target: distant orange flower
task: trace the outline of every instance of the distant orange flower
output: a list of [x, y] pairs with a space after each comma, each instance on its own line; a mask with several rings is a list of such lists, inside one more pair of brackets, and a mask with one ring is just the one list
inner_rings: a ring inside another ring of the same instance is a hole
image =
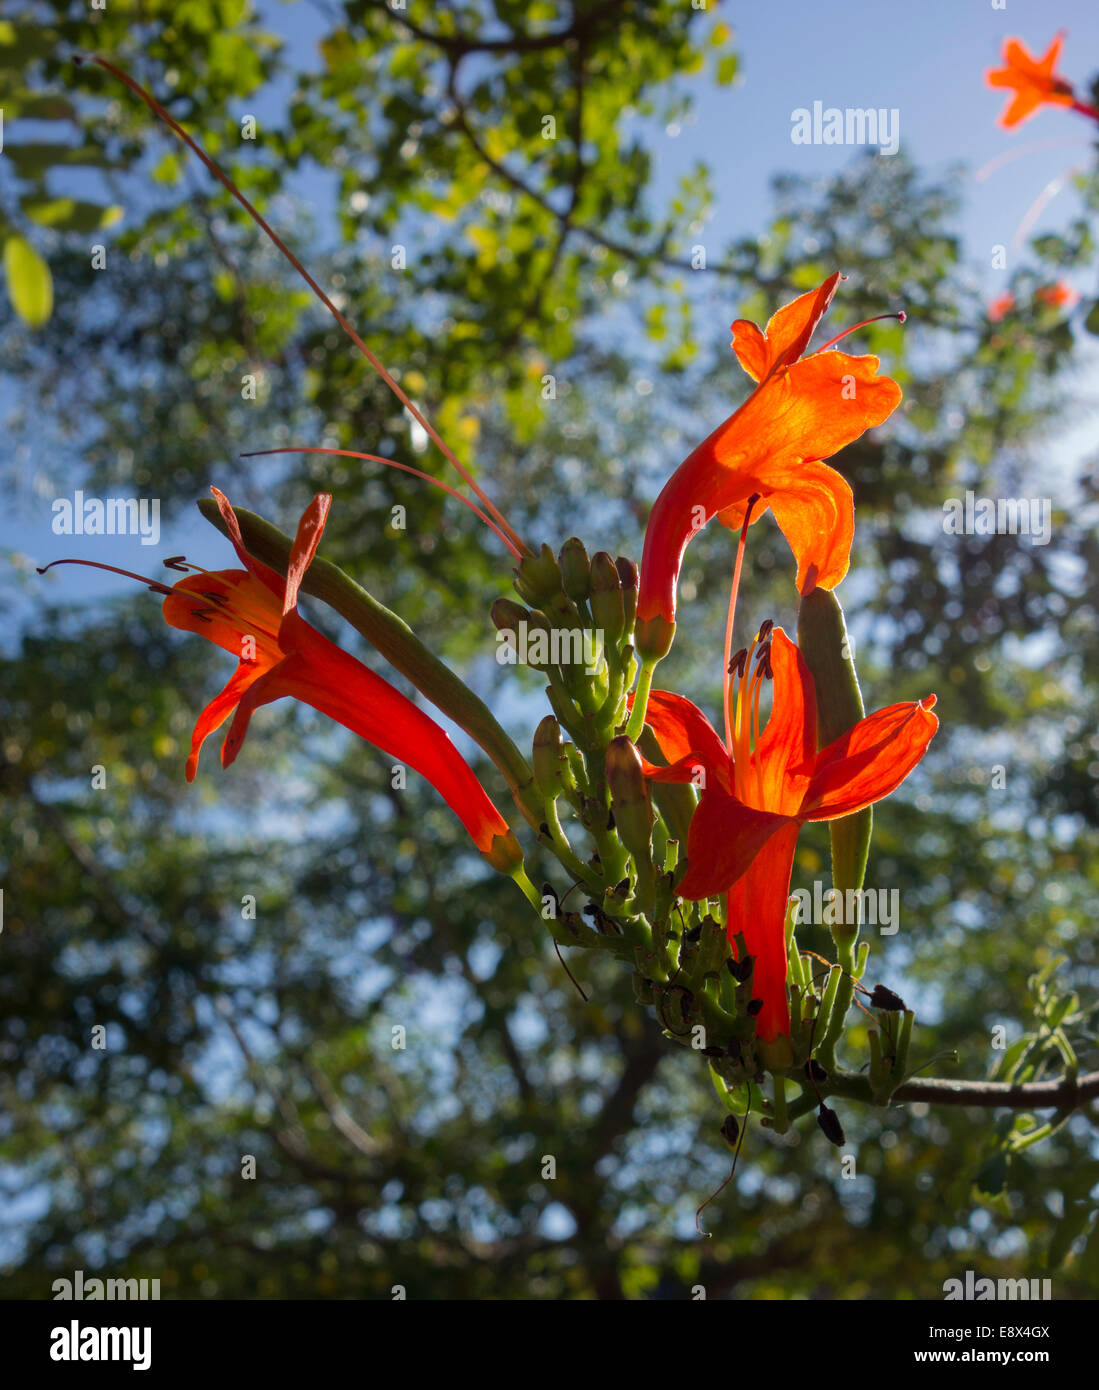
[[987, 316], [991, 323], [1000, 323], [1006, 315], [1014, 309], [1016, 301], [1014, 295], [1009, 291], [997, 297], [988, 305]]
[[1099, 121], [1099, 112], [1095, 107], [1079, 101], [1072, 85], [1054, 73], [1063, 41], [1063, 34], [1058, 34], [1040, 59], [1034, 58], [1017, 38], [1005, 39], [1003, 50], [1004, 68], [986, 71], [986, 81], [990, 87], [1008, 89], [1014, 93], [998, 122], [1007, 129], [1021, 124], [1045, 104], [1066, 106]]
[[1062, 279], [1053, 284], [1040, 287], [1035, 291], [1035, 299], [1051, 307], [1070, 309], [1080, 300], [1077, 292]]

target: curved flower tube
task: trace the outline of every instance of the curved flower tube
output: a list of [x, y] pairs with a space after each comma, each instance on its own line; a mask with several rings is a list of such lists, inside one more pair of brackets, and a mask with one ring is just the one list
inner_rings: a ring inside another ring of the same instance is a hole
[[[692, 783], [702, 789], [690, 826], [687, 849], [688, 870], [675, 891], [688, 900], [727, 894], [729, 938], [741, 931], [755, 962], [753, 993], [764, 1002], [757, 1019], [757, 1034], [764, 1042], [791, 1031], [786, 993], [785, 919], [797, 836], [803, 823], [847, 817], [889, 795], [918, 764], [939, 724], [931, 710], [936, 696], [888, 707], [868, 716], [818, 753], [816, 746], [817, 713], [814, 680], [795, 643], [780, 628], [763, 631], [748, 650], [737, 655], [739, 675], [732, 747], [727, 748], [701, 711], [685, 698], [662, 690], [651, 693], [646, 718], [669, 765], [662, 767], [643, 761], [645, 775], [655, 781]], [[759, 706], [762, 685], [772, 678], [774, 684], [771, 714], [760, 733]]]
[[686, 545], [714, 516], [736, 531], [772, 510], [798, 561], [797, 586], [803, 593], [815, 586], [833, 589], [847, 573], [853, 532], [853, 496], [845, 478], [822, 462], [889, 417], [902, 396], [895, 381], [878, 375], [879, 358], [822, 350], [803, 358], [811, 336], [830, 303], [841, 276], [837, 271], [818, 287], [775, 312], [764, 332], [746, 319], [733, 323], [733, 349], [742, 367], [758, 383], [746, 402], [704, 440], [675, 471], [654, 503], [646, 531], [637, 609], [637, 649], [644, 658], [658, 658], [668, 651], [675, 625], [677, 580]]
[[[332, 642], [300, 616], [297, 605], [300, 586], [320, 542], [332, 500], [329, 494], [316, 494], [300, 519], [285, 578], [247, 551], [235, 513], [224, 493], [210, 488], [243, 569], [201, 571], [179, 558], [169, 565], [195, 570], [171, 587], [145, 579], [150, 588], [165, 595], [162, 614], [170, 626], [202, 636], [237, 657], [238, 665], [230, 680], [197, 717], [186, 767], [186, 780], [194, 781], [203, 742], [233, 714], [233, 720], [222, 746], [222, 765], [228, 767], [239, 754], [254, 710], [288, 695], [310, 705], [427, 778], [454, 811], [479, 849], [499, 871], [510, 873], [523, 863], [520, 846], [508, 826], [444, 730], [392, 685]], [[90, 561], [72, 560], [52, 562], [84, 564], [141, 579], [140, 575]]]

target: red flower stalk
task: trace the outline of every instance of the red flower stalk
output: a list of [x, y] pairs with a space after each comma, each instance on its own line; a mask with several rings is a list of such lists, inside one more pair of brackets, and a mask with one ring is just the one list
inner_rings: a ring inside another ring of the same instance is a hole
[[[169, 625], [207, 638], [238, 658], [238, 667], [222, 691], [203, 709], [196, 723], [186, 767], [187, 781], [194, 780], [202, 744], [233, 712], [234, 718], [222, 746], [222, 765], [228, 767], [239, 754], [253, 711], [286, 695], [303, 701], [427, 778], [455, 812], [482, 853], [505, 872], [521, 861], [521, 851], [510, 829], [444, 730], [394, 687], [312, 627], [298, 612], [298, 592], [321, 539], [332, 499], [329, 494], [317, 494], [303, 513], [290, 555], [286, 579], [247, 552], [233, 508], [219, 489], [211, 488], [243, 569], [197, 570], [171, 587], [144, 580], [164, 596], [163, 615]], [[85, 561], [57, 561], [61, 563], [93, 564]]]
[[1054, 38], [1046, 52], [1041, 58], [1034, 58], [1017, 38], [1006, 38], [1002, 53], [1005, 67], [985, 71], [986, 81], [990, 87], [1009, 89], [1013, 94], [999, 118], [999, 124], [1006, 128], [1015, 127], [1031, 117], [1041, 106], [1049, 104], [1068, 107], [1099, 122], [1099, 109], [1079, 100], [1071, 84], [1054, 73], [1064, 37], [1062, 32]]
[[880, 359], [821, 349], [805, 358], [805, 349], [841, 278], [837, 271], [820, 286], [776, 311], [764, 332], [746, 319], [733, 323], [733, 349], [742, 367], [758, 384], [745, 403], [696, 448], [673, 474], [655, 502], [646, 530], [637, 609], [637, 648], [643, 657], [658, 658], [668, 651], [675, 625], [677, 576], [690, 538], [716, 515], [725, 526], [738, 531], [771, 510], [798, 560], [798, 591], [835, 587], [847, 572], [853, 532], [853, 496], [845, 478], [822, 462], [889, 417], [902, 397], [896, 381], [876, 375]]
[[[643, 765], [649, 779], [701, 785], [701, 797], [689, 827], [686, 873], [675, 891], [689, 900], [727, 894], [729, 938], [741, 931], [755, 963], [753, 994], [764, 1002], [757, 1019], [757, 1035], [765, 1042], [790, 1032], [786, 985], [785, 921], [796, 842], [802, 824], [847, 816], [889, 795], [920, 761], [939, 724], [931, 710], [936, 697], [893, 705], [868, 716], [818, 753], [816, 746], [817, 713], [814, 680], [798, 648], [783, 631], [766, 624], [749, 649], [735, 657], [737, 679], [731, 741], [727, 747], [701, 711], [683, 696], [653, 691], [645, 716], [670, 766]], [[763, 684], [773, 679], [772, 712], [761, 732], [759, 707]]]

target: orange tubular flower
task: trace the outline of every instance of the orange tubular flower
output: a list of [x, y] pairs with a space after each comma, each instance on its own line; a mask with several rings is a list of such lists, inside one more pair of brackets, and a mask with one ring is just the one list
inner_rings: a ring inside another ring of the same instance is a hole
[[1048, 104], [1066, 106], [1099, 121], [1099, 113], [1094, 106], [1079, 101], [1072, 86], [1054, 73], [1063, 41], [1063, 34], [1058, 34], [1040, 59], [1034, 58], [1017, 38], [1006, 38], [1003, 48], [1004, 67], [986, 71], [986, 80], [989, 87], [1010, 89], [1013, 95], [999, 118], [999, 124], [1007, 129], [1023, 123], [1042, 106]]
[[902, 397], [895, 381], [877, 375], [879, 358], [821, 350], [803, 357], [810, 338], [829, 305], [841, 277], [837, 271], [819, 287], [775, 312], [764, 332], [746, 319], [733, 323], [733, 349], [742, 367], [758, 383], [748, 400], [695, 449], [670, 478], [655, 503], [646, 530], [637, 609], [637, 647], [642, 656], [661, 657], [668, 650], [675, 621], [677, 580], [684, 551], [691, 538], [714, 516], [734, 531], [755, 522], [770, 508], [798, 560], [798, 589], [834, 588], [847, 573], [853, 530], [852, 490], [840, 474], [822, 462], [889, 417]]
[[[802, 823], [845, 817], [889, 795], [919, 762], [938, 727], [932, 695], [921, 701], [893, 705], [866, 717], [819, 753], [816, 748], [817, 713], [814, 680], [798, 649], [783, 631], [766, 625], [750, 648], [735, 659], [739, 675], [731, 745], [727, 747], [702, 713], [682, 696], [654, 690], [645, 715], [670, 766], [644, 765], [645, 775], [656, 781], [701, 783], [701, 797], [689, 827], [687, 872], [675, 891], [688, 900], [727, 894], [729, 938], [741, 932], [755, 961], [753, 994], [764, 1002], [757, 1018], [757, 1034], [765, 1043], [791, 1031], [786, 993], [785, 921], [796, 842]], [[760, 733], [759, 704], [763, 683], [774, 678], [771, 715]]]
[[332, 498], [318, 493], [303, 513], [291, 551], [286, 579], [247, 552], [235, 514], [224, 494], [211, 487], [243, 569], [197, 570], [171, 587], [144, 580], [165, 597], [162, 614], [169, 625], [205, 637], [238, 658], [238, 667], [224, 688], [197, 717], [186, 767], [187, 781], [194, 780], [202, 743], [236, 710], [222, 749], [222, 765], [228, 767], [240, 752], [253, 710], [286, 696], [300, 699], [430, 780], [461, 821], [480, 851], [505, 873], [522, 861], [521, 851], [508, 826], [444, 730], [400, 692], [305, 621], [297, 609], [299, 588], [322, 536]]

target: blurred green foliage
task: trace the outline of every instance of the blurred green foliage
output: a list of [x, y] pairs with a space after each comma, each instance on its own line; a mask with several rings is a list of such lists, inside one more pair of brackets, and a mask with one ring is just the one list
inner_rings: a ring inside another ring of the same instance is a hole
[[[673, 119], [697, 82], [732, 80], [738, 55], [721, 20], [669, 2], [459, 3], [419, 21], [363, 0], [328, 6], [319, 60], [307, 74], [242, 1], [106, 8], [15, 2], [25, 72], [3, 67], [3, 101], [65, 124], [104, 179], [103, 200], [67, 198], [68, 153], [22, 154], [0, 214], [51, 268], [55, 309], [33, 336], [12, 316], [0, 334], [0, 365], [22, 394], [8, 437], [32, 459], [41, 493], [128, 490], [161, 497], [167, 523], [213, 482], [288, 527], [317, 486], [337, 498], [323, 548], [465, 671], [525, 744], [543, 710], [533, 675], [501, 682], [487, 608], [510, 585], [507, 561], [467, 513], [408, 477], [318, 455], [258, 468], [241, 450], [324, 441], [441, 469], [416, 451], [403, 413], [240, 213], [124, 91], [69, 57], [95, 49], [126, 63], [197, 134], [277, 224], [526, 536], [638, 555], [647, 504], [671, 468], [741, 395], [724, 330], [733, 315], [759, 318], [839, 266], [850, 276], [832, 313], [841, 324], [904, 305], [911, 320], [860, 335], [906, 391], [898, 416], [837, 458], [859, 505], [855, 565], [843, 592], [869, 707], [937, 691], [944, 729], [919, 774], [876, 813], [869, 882], [900, 888], [902, 932], [873, 941], [870, 970], [918, 1006], [913, 1055], [941, 1075], [1007, 1075], [1040, 1031], [1027, 981], [1064, 955], [1049, 988], [1094, 998], [1099, 877], [1099, 610], [1096, 478], [1083, 476], [1044, 549], [1021, 537], [944, 536], [941, 505], [951, 495], [1040, 495], [1049, 432], [1078, 399], [1079, 330], [1032, 292], [1067, 266], [1094, 262], [1091, 221], [1042, 238], [1014, 284], [1018, 311], [991, 324], [959, 254], [954, 188], [931, 184], [901, 156], [858, 160], [825, 187], [779, 177], [771, 225], [690, 265], [711, 195], [708, 171], [692, 173], [666, 209], [651, 205], [652, 155], [631, 114]], [[74, 1268], [161, 1277], [164, 1297], [321, 1297], [521, 1298], [736, 1297], [940, 1297], [943, 1281], [969, 1267], [994, 1277], [1053, 1272], [1056, 1296], [1088, 1296], [1099, 1286], [1095, 1137], [1086, 1112], [1007, 1160], [1016, 1116], [914, 1105], [873, 1112], [839, 1103], [856, 1178], [812, 1126], [779, 1138], [752, 1127], [736, 1180], [706, 1212], [712, 1241], [697, 1238], [693, 1212], [729, 1171], [707, 1074], [635, 1006], [628, 978], [603, 961], [570, 961], [590, 997], [582, 1003], [512, 885], [486, 876], [431, 790], [391, 791], [386, 760], [301, 708], [259, 718], [244, 756], [224, 775], [209, 751], [192, 788], [181, 777], [193, 715], [226, 673], [220, 654], [164, 628], [151, 598], [57, 607], [69, 585], [40, 583], [36, 621], [1, 661], [0, 880], [6, 894], [0, 977], [0, 1171], [5, 1295], [39, 1297]], [[691, 547], [680, 593], [690, 615], [660, 678], [715, 709], [730, 543], [712, 527]], [[778, 532], [759, 526], [742, 595], [741, 622], [794, 621], [792, 573]], [[827, 875], [827, 834], [819, 826], [802, 836], [794, 884]], [[241, 122], [274, 85], [280, 114], [245, 142]], [[108, 246], [109, 275], [89, 268], [87, 229]], [[1082, 1068], [1097, 1066], [1093, 1026], [1074, 1037]], [[818, 927], [801, 944], [828, 951]]]

